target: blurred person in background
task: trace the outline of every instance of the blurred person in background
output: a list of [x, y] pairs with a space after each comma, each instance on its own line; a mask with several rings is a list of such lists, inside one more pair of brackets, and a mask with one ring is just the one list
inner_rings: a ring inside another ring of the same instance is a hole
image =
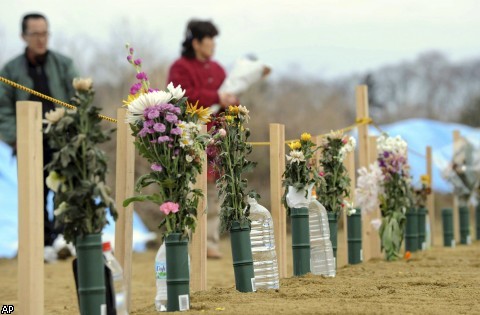
[[[74, 90], [72, 84], [73, 78], [78, 76], [77, 71], [71, 59], [63, 55], [48, 49], [48, 44], [50, 33], [47, 19], [43, 14], [34, 13], [23, 16], [21, 23], [21, 37], [26, 45], [25, 51], [7, 63], [0, 72], [0, 76], [44, 94], [68, 103], [74, 95]], [[42, 114], [45, 119], [45, 113], [55, 108], [53, 103], [5, 84], [0, 84], [0, 140], [6, 143], [12, 147], [14, 154], [16, 153], [16, 101], [35, 101], [42, 102]], [[44, 171], [44, 246], [51, 246], [60, 231], [55, 229], [55, 217], [51, 222], [46, 208], [48, 189], [45, 183], [48, 173]], [[43, 141], [43, 160], [44, 166], [51, 161], [53, 153], [44, 136]]]
[[[181, 57], [172, 64], [169, 71], [167, 83], [172, 82], [175, 86], [180, 85], [186, 91], [185, 95], [194, 105], [198, 100], [199, 106], [210, 107], [218, 104], [222, 109], [229, 106], [238, 104], [238, 100], [236, 96], [230, 93], [224, 92], [220, 92], [219, 89], [226, 78], [226, 74], [222, 66], [218, 63], [212, 60], [215, 49], [215, 37], [220, 33], [211, 21], [192, 20], [188, 23], [185, 35], [185, 39], [182, 44]], [[220, 221], [219, 216], [220, 206], [215, 185], [215, 176], [210, 164], [211, 158], [209, 156], [208, 187], [208, 191], [207, 198], [208, 202], [207, 217], [207, 258], [221, 258], [222, 255], [219, 249], [219, 229]], [[206, 128], [211, 129], [211, 123]]]

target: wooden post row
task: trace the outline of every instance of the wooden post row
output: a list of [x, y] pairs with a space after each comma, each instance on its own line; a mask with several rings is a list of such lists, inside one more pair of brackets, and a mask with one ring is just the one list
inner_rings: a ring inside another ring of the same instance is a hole
[[18, 257], [18, 288], [19, 314], [44, 314], [44, 226], [43, 209], [44, 205], [43, 194], [43, 152], [42, 129], [42, 102], [20, 101], [16, 105], [17, 127], [18, 185], [18, 225], [19, 234]]
[[133, 202], [127, 208], [123, 207], [123, 201], [128, 198], [134, 195], [135, 150], [134, 142], [134, 138], [131, 134], [130, 126], [125, 122], [126, 108], [121, 108], [117, 110], [117, 141], [116, 164], [116, 204], [118, 216], [115, 226], [115, 256], [123, 268], [123, 273], [126, 289], [126, 305], [129, 312], [131, 308], [131, 289], [132, 267], [133, 229]]
[[279, 274], [280, 278], [287, 278], [287, 252], [286, 229], [286, 210], [281, 201], [283, 192], [282, 185], [282, 175], [285, 170], [285, 127], [281, 124], [270, 124], [269, 128], [270, 134], [270, 183], [271, 187], [270, 191], [271, 197], [271, 212], [274, 225], [275, 240]]
[[[191, 275], [191, 291], [201, 291], [207, 289], [207, 214], [206, 210], [207, 206], [207, 165], [208, 165], [206, 153], [204, 153], [203, 156], [202, 173], [198, 175], [196, 182], [196, 188], [201, 189], [204, 194], [204, 198], [200, 200], [197, 209], [197, 226], [195, 232], [192, 237], [191, 246], [191, 264], [192, 268]], [[206, 126], [203, 126], [203, 133], [207, 132]]]
[[[441, 240], [437, 240], [436, 237], [435, 213], [434, 196], [433, 189], [431, 189], [431, 193], [427, 197], [427, 207], [430, 226], [431, 243], [430, 246], [432, 246], [441, 244]], [[426, 172], [430, 179], [430, 188], [432, 188], [433, 178], [432, 150], [431, 146], [426, 146]]]

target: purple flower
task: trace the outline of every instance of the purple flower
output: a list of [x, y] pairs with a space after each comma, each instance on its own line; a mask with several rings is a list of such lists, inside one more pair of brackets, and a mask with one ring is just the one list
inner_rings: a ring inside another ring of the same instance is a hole
[[133, 54], [134, 53], [134, 49], [131, 47], [129, 50], [130, 54]]
[[135, 60], [134, 59], [134, 64], [137, 65], [141, 65], [142, 60], [140, 58]]
[[160, 143], [161, 143], [170, 141], [170, 137], [168, 136], [160, 136], [160, 138], [159, 136], [157, 140], [159, 144]]
[[172, 105], [172, 107], [170, 111], [175, 114], [179, 115], [181, 113], [181, 109], [178, 107], [176, 107]]
[[153, 120], [146, 120], [144, 123], [144, 127], [150, 128], [154, 126], [155, 125], [155, 121]]
[[139, 72], [141, 73], [137, 73], [136, 78], [139, 80], [148, 80], [147, 75], [145, 72]]
[[156, 107], [146, 107], [144, 111], [144, 117], [148, 119], [154, 119], [159, 117], [160, 113]]
[[174, 114], [168, 113], [165, 118], [166, 120], [167, 121], [171, 123], [176, 123], [178, 121], [178, 117]]
[[142, 88], [142, 84], [140, 83], [135, 83], [137, 84], [133, 84], [130, 89], [130, 94], [133, 95], [137, 94], [140, 89]]
[[182, 129], [178, 127], [174, 128], [170, 131], [171, 134], [176, 135], [181, 135], [182, 133]]
[[163, 167], [161, 165], [157, 163], [153, 163], [151, 166], [151, 168], [154, 172], [155, 171], [161, 172], [163, 169]]
[[146, 133], [149, 133], [149, 128], [148, 128], [144, 126], [138, 133], [138, 134], [140, 137], [144, 137], [148, 134]]
[[179, 155], [180, 151], [179, 149], [175, 149], [174, 151], [174, 155], [177, 156]]
[[157, 143], [157, 140], [155, 139], [151, 140], [150, 139], [150, 143]]
[[150, 88], [149, 87], [148, 92], [152, 93], [150, 92], [158, 92], [159, 90], [160, 89], [155, 89]]
[[130, 54], [128, 57], [127, 55], [127, 59], [130, 63], [132, 61], [132, 57]]
[[154, 130], [158, 132], [162, 132], [161, 133], [165, 132], [166, 128], [164, 124], [160, 123], [155, 123], [153, 127]]
[[385, 158], [388, 158], [389, 156], [389, 152], [388, 151], [384, 151], [383, 155], [384, 155]]

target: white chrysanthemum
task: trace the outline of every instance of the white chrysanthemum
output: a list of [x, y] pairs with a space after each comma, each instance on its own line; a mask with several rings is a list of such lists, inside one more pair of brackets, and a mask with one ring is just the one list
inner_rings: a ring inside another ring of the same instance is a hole
[[190, 155], [186, 155], [186, 160], [189, 164], [190, 163], [193, 161], [193, 157]]
[[185, 92], [185, 90], [182, 90], [181, 85], [179, 85], [176, 87], [175, 88], [172, 82], [170, 82], [167, 87], [167, 89], [171, 94], [173, 98], [178, 100], [182, 98], [184, 96]]
[[379, 154], [384, 154], [382, 153], [387, 152], [400, 155], [402, 156], [406, 156], [407, 152], [407, 143], [399, 136], [394, 137], [390, 137], [384, 134], [382, 134], [377, 140], [377, 147]]
[[145, 93], [141, 95], [129, 104], [127, 108], [126, 122], [134, 124], [139, 120], [143, 119], [143, 114], [145, 109], [152, 106], [157, 105], [164, 103], [168, 103], [172, 98], [172, 94], [168, 92], [162, 91], [155, 91], [153, 92]]
[[288, 161], [291, 163], [299, 163], [305, 161], [305, 158], [303, 152], [299, 150], [293, 150], [291, 151], [290, 151], [289, 155], [286, 156]]
[[243, 116], [244, 116], [244, 117], [247, 122], [250, 118], [249, 115], [249, 111], [245, 106], [241, 105], [239, 105], [238, 108], [239, 114]]
[[358, 170], [359, 176], [357, 180], [357, 187], [355, 190], [356, 201], [357, 205], [361, 208], [362, 212], [371, 212], [376, 210], [379, 206], [379, 195], [383, 193], [383, 187], [381, 184], [384, 178], [382, 172], [377, 163], [374, 163], [369, 166], [369, 169], [363, 167]]

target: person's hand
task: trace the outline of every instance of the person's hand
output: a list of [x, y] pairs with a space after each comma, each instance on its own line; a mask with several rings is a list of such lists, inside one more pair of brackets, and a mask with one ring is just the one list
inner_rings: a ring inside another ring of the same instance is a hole
[[236, 105], [238, 104], [238, 100], [236, 96], [232, 94], [223, 92], [220, 92], [219, 95], [220, 105], [224, 108], [228, 107], [230, 105]]

